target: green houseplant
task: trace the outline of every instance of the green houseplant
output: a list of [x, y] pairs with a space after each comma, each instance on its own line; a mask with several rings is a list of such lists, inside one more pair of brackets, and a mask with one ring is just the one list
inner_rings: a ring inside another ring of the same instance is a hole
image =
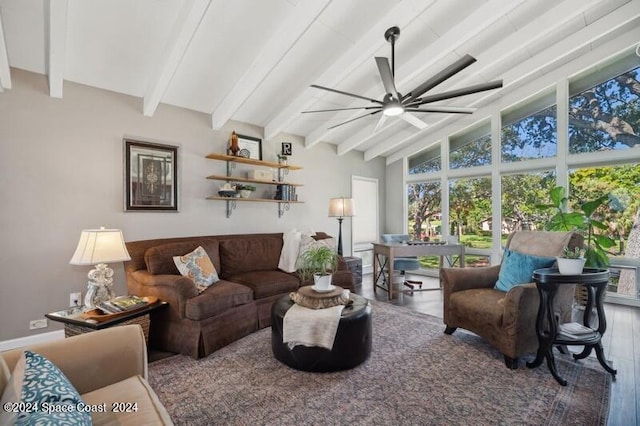
[[608, 227], [593, 215], [600, 206], [608, 205], [610, 201], [609, 195], [604, 195], [596, 199], [581, 204], [578, 211], [566, 212], [567, 199], [565, 187], [557, 186], [550, 191], [550, 204], [538, 205], [538, 208], [545, 211], [552, 209], [554, 214], [544, 228], [551, 231], [575, 231], [581, 233], [584, 238], [584, 257], [586, 261], [586, 266], [599, 268], [608, 266], [609, 262], [606, 250], [616, 245], [614, 240], [603, 233], [597, 233], [596, 230], [607, 231]]
[[240, 194], [242, 198], [249, 198], [251, 193], [252, 192], [256, 190], [256, 187], [252, 185], [244, 184], [236, 184], [235, 186], [236, 192], [237, 190]]
[[336, 251], [326, 246], [313, 247], [303, 253], [301, 257], [303, 262], [298, 270], [298, 272], [303, 282], [309, 282], [313, 276], [315, 286], [320, 289], [326, 289], [330, 288], [332, 274], [337, 270], [339, 257]]

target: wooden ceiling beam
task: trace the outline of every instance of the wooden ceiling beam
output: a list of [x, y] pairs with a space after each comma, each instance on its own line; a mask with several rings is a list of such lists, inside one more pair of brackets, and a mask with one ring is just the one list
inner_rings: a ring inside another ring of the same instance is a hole
[[175, 22], [167, 45], [164, 50], [160, 63], [155, 68], [155, 73], [150, 77], [149, 82], [143, 98], [143, 114], [146, 116], [153, 116], [169, 85], [177, 68], [181, 62], [212, 0], [187, 0], [183, 6]]
[[238, 110], [282, 60], [287, 53], [317, 20], [320, 15], [333, 0], [304, 0], [299, 2], [279, 26], [274, 35], [268, 40], [263, 48], [247, 70], [235, 83], [233, 87], [227, 94], [212, 114], [212, 126], [214, 130], [220, 130], [224, 125]]
[[10, 70], [8, 58], [6, 41], [4, 35], [4, 30], [1, 13], [0, 14], [0, 92], [4, 91], [4, 89], [11, 89], [12, 85], [11, 80]]
[[50, 96], [57, 98], [63, 98], [63, 93], [64, 75], [66, 60], [67, 18], [68, 10], [68, 0], [49, 0], [47, 17], [48, 27], [46, 53], [46, 64]]

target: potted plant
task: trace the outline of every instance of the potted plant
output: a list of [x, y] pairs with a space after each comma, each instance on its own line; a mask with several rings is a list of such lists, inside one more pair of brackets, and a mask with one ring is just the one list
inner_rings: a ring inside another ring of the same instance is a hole
[[311, 248], [302, 254], [302, 264], [298, 271], [303, 282], [309, 282], [313, 276], [315, 290], [331, 290], [332, 274], [337, 270], [339, 257], [336, 251], [325, 246]]
[[552, 231], [575, 231], [581, 233], [584, 238], [584, 250], [585, 264], [587, 267], [602, 268], [608, 266], [609, 262], [606, 249], [613, 247], [617, 243], [613, 239], [602, 233], [595, 233], [596, 229], [607, 232], [608, 228], [605, 224], [595, 218], [594, 214], [599, 207], [610, 203], [610, 195], [604, 195], [594, 200], [581, 204], [578, 211], [566, 212], [565, 209], [568, 199], [564, 187], [559, 186], [552, 189], [550, 193], [551, 204], [536, 206], [540, 209], [547, 210], [550, 208], [554, 210], [555, 214], [546, 225], [545, 229]]
[[236, 191], [238, 191], [239, 192], [241, 197], [244, 198], [249, 198], [252, 192], [256, 190], [256, 187], [252, 185], [244, 184], [236, 184]]
[[565, 246], [561, 255], [556, 258], [558, 267], [560, 274], [567, 275], [576, 275], [582, 273], [586, 260], [583, 256], [584, 249], [576, 246], [573, 251], [569, 247]]

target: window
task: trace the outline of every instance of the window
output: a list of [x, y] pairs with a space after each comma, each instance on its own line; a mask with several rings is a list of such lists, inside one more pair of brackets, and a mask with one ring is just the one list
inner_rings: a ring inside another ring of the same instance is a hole
[[408, 160], [408, 174], [418, 174], [423, 173], [436, 172], [441, 170], [441, 160], [440, 147], [436, 145], [436, 147], [426, 150]]
[[[637, 268], [633, 266], [640, 256], [640, 164], [630, 164], [604, 167], [575, 169], [570, 172], [570, 193], [569, 202], [571, 210], [578, 210], [583, 203], [594, 200], [603, 195], [609, 194], [610, 202], [597, 209], [592, 216], [596, 220], [604, 224], [605, 229], [595, 229], [595, 234], [605, 234], [612, 238], [616, 241], [616, 245], [607, 250], [611, 261], [612, 282], [608, 290], [622, 296], [636, 299], [640, 297], [638, 285]], [[617, 256], [624, 257], [619, 261], [615, 260]]]
[[490, 123], [486, 123], [476, 128], [458, 136], [452, 136], [450, 139], [450, 154], [449, 167], [452, 169], [466, 168], [476, 166], [491, 165], [491, 146]]
[[502, 117], [501, 148], [502, 162], [506, 163], [538, 158], [555, 157], [557, 152], [557, 115], [554, 94], [550, 93], [504, 112]]
[[[610, 65], [607, 70], [585, 77], [570, 85], [570, 92], [574, 95], [569, 98], [569, 153], [579, 153], [627, 149], [640, 144], [640, 66], [619, 74], [619, 68], [626, 66], [627, 60]], [[609, 75], [614, 73], [615, 77], [585, 88], [604, 74]], [[637, 64], [637, 59], [633, 62]]]
[[[460, 242], [468, 247], [484, 249], [491, 249], [492, 239], [491, 179], [487, 177], [480, 177], [476, 178], [454, 179], [449, 181], [450, 200], [449, 207], [450, 235], [458, 236]], [[468, 264], [473, 264], [472, 259], [465, 259]]]
[[[408, 231], [412, 239], [417, 240], [433, 240], [442, 238], [441, 211], [441, 186], [440, 181], [427, 182], [415, 183], [407, 185], [408, 205]], [[421, 256], [419, 260], [423, 268], [439, 268], [439, 257], [429, 257]]]
[[502, 187], [501, 208], [503, 225], [502, 226], [502, 235], [507, 236], [511, 233], [518, 230], [542, 230], [548, 219], [547, 215], [535, 206], [547, 203], [551, 189], [556, 186], [555, 171], [543, 171], [523, 174], [506, 175], [502, 177]]

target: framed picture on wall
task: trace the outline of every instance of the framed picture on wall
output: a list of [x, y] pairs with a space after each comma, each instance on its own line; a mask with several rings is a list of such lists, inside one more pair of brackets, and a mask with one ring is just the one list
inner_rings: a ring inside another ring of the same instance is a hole
[[238, 134], [238, 145], [240, 149], [239, 155], [244, 157], [258, 160], [262, 160], [262, 143], [261, 139], [253, 137]]
[[124, 138], [125, 180], [125, 211], [178, 211], [178, 147], [134, 140]]

